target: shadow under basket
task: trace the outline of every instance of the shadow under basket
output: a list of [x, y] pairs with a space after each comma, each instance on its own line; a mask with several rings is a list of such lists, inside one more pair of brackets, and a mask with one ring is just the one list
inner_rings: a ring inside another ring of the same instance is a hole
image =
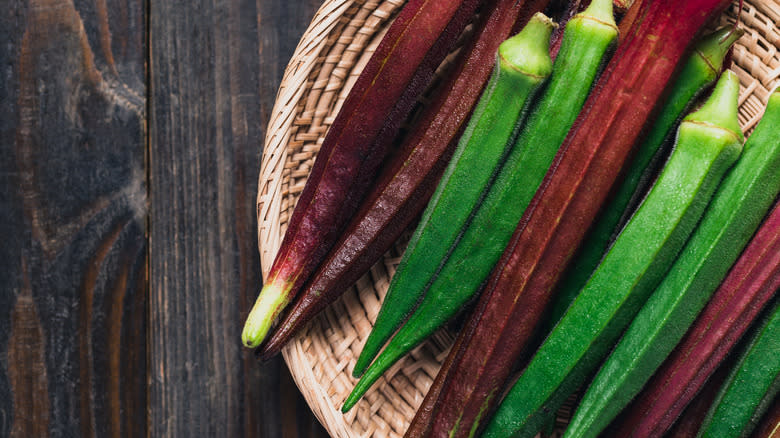
[[[276, 98], [263, 149], [257, 204], [258, 220], [258, 239], [264, 278], [280, 245], [290, 217], [327, 131], [351, 87], [397, 12], [404, 4], [404, 0], [326, 0], [314, 17], [288, 65]], [[341, 405], [358, 380], [351, 377], [351, 371], [372, 326], [408, 238], [408, 233], [345, 294], [305, 328], [281, 352], [297, 384], [315, 415], [333, 437], [402, 437], [435, 377], [454, 339], [454, 333], [442, 330], [392, 367], [348, 414], [341, 414]], [[739, 121], [747, 134], [760, 119], [771, 90], [780, 83], [780, 0], [746, 0], [740, 9], [736, 0], [711, 26], [735, 23], [738, 14], [740, 25], [746, 32], [735, 45], [731, 69], [738, 74], [741, 84]]]

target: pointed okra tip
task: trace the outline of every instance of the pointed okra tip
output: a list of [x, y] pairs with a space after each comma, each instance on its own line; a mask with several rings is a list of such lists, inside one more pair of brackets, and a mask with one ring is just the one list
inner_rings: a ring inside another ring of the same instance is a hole
[[394, 349], [390, 346], [384, 350], [382, 354], [367, 368], [365, 372], [355, 385], [353, 389], [347, 397], [344, 402], [341, 409], [343, 413], [348, 412], [363, 396], [371, 387], [383, 374], [388, 368], [398, 360], [403, 353], [401, 350]]
[[361, 378], [347, 397], [342, 405], [341, 410], [342, 413], [346, 413], [354, 407], [355, 405], [362, 397], [374, 381], [368, 382], [366, 378]]
[[735, 26], [725, 26], [703, 37], [696, 45], [694, 49], [715, 72], [719, 72], [722, 70], [724, 61], [731, 46], [744, 34], [744, 30]]
[[706, 101], [698, 110], [685, 117], [684, 121], [705, 123], [720, 127], [731, 132], [742, 142], [744, 138], [738, 119], [738, 101], [740, 86], [738, 77], [734, 72], [727, 70], [722, 74], [709, 98]]
[[511, 71], [516, 71], [524, 75], [541, 79], [547, 78], [552, 70], [552, 61], [549, 54], [550, 37], [553, 29], [558, 26], [550, 18], [541, 13], [536, 13], [519, 33], [502, 42], [498, 51], [499, 61], [502, 67]]
[[272, 281], [264, 285], [245, 323], [242, 333], [242, 343], [249, 348], [256, 348], [263, 342], [274, 321], [289, 300], [289, 295], [290, 289], [282, 282]]
[[[360, 378], [368, 367], [373, 359], [375, 355], [369, 354], [369, 350], [364, 346], [357, 360], [352, 372], [352, 376], [356, 378]], [[368, 345], [368, 340], [365, 344]], [[373, 348], [370, 349], [373, 351]]]

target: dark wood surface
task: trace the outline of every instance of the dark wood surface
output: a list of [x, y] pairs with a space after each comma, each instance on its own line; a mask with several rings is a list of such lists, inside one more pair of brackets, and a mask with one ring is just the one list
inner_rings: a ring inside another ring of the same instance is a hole
[[240, 326], [261, 285], [256, 240], [255, 198], [262, 140], [283, 69], [320, 2], [316, 0], [145, 1], [131, 0], [6, 0], [0, 10], [0, 290], [0, 437], [79, 436], [130, 436], [326, 437], [305, 404], [280, 358], [261, 365], [240, 344]]

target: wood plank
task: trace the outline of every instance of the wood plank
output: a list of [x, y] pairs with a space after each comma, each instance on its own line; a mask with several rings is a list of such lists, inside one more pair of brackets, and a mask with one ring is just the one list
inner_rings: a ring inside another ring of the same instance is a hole
[[264, 127], [285, 65], [319, 2], [274, 0], [176, 1], [150, 3], [151, 61], [150, 190], [152, 212], [150, 250], [150, 373], [150, 436], [232, 436], [288, 437], [325, 436], [295, 389], [280, 359], [261, 365], [239, 344], [242, 323], [261, 285], [256, 233], [255, 200]]
[[23, 437], [54, 436], [140, 436], [146, 432], [146, 229], [145, 146], [144, 11], [142, 2], [118, 0], [77, 1], [9, 0], [0, 9], [0, 76], [0, 237], [0, 397], [0, 436]]

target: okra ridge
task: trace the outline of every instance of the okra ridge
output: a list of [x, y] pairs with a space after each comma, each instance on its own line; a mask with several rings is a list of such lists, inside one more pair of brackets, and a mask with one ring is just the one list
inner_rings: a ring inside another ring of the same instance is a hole
[[540, 80], [544, 80], [548, 76], [543, 74], [537, 74], [529, 72], [525, 70], [521, 67], [513, 63], [506, 58], [503, 54], [499, 52], [498, 56], [503, 65], [512, 70], [522, 75], [535, 79]]
[[703, 127], [716, 131], [720, 131], [725, 132], [729, 136], [733, 137], [734, 141], [742, 141], [743, 137], [741, 132], [738, 133], [733, 130], [707, 121], [697, 120], [686, 120], [685, 123]]
[[589, 20], [615, 30], [619, 35], [619, 28], [614, 22], [606, 21], [593, 15], [587, 14], [583, 12], [574, 17], [583, 20]]

